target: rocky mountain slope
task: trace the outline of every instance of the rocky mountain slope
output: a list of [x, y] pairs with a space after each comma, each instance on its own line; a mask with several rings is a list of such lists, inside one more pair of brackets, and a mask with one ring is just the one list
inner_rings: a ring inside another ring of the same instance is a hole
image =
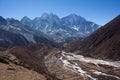
[[44, 43], [51, 44], [51, 45], [55, 44], [53, 40], [48, 36], [41, 32], [33, 29], [27, 26], [22, 24], [22, 23], [17, 20], [13, 19], [5, 19], [2, 17], [0, 17], [0, 34], [1, 32], [0, 37], [0, 43], [1, 41], [0, 45], [1, 43], [1, 47], [3, 43], [3, 46], [7, 46], [6, 45], [10, 47], [11, 46], [16, 46], [29, 44], [34, 43]]
[[16, 34], [2, 29], [0, 29], [0, 47], [8, 47], [17, 46], [15, 45], [20, 46], [21, 46], [25, 45], [29, 43], [24, 36], [20, 35], [21, 34]]
[[89, 36], [84, 39], [85, 40], [73, 42], [70, 44], [64, 45], [64, 48], [66, 45], [66, 50], [71, 50], [69, 51], [75, 52], [79, 54], [86, 55], [84, 56], [89, 56], [102, 59], [109, 59], [116, 60], [120, 60], [120, 15], [118, 16], [114, 19], [99, 29], [93, 33]]

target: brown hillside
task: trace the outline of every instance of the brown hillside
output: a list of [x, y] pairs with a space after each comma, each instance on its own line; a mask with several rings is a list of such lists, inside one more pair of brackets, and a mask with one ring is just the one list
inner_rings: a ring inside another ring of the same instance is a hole
[[26, 68], [37, 72], [43, 75], [49, 80], [53, 79], [53, 77], [56, 78], [50, 74], [49, 73], [45, 65], [44, 60], [44, 56], [48, 54], [51, 54], [56, 52], [56, 49], [55, 49], [48, 45], [42, 44], [33, 44], [31, 45], [18, 47], [14, 47], [6, 50], [5, 51], [1, 51], [0, 54], [0, 62], [9, 63], [9, 62], [14, 64], [22, 66]]

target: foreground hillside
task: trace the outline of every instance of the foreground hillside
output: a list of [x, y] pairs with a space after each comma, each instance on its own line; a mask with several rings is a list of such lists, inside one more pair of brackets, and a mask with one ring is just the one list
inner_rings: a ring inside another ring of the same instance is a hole
[[[47, 71], [44, 61], [44, 56], [48, 54], [48, 53], [50, 54], [56, 52], [56, 50], [48, 45], [40, 44], [35, 44], [31, 45], [18, 47], [15, 47], [7, 49], [4, 50], [3, 48], [2, 51], [0, 53], [0, 61], [1, 59], [0, 63], [4, 62], [9, 63], [10, 63], [21, 66], [30, 70], [30, 71], [32, 70], [37, 72], [43, 75], [48, 79], [52, 79], [54, 77]], [[50, 51], [52, 52], [49, 52]]]
[[43, 75], [32, 70], [30, 70], [21, 66], [13, 64], [14, 63], [8, 63], [10, 64], [6, 63], [0, 63], [0, 80], [47, 80], [44, 75]]
[[[0, 77], [0, 80], [6, 79], [10, 78], [8, 79], [16, 80], [14, 79], [20, 80], [17, 78], [23, 77], [20, 79], [25, 80], [32, 80], [32, 79], [36, 80], [120, 80], [120, 62], [118, 61], [108, 61], [91, 58], [82, 56], [83, 55], [76, 55], [73, 53], [69, 53], [55, 49], [48, 45], [42, 44], [32, 44], [34, 45], [29, 45], [27, 46], [10, 48], [5, 50], [6, 49], [2, 49], [0, 53], [0, 71], [1, 71], [0, 75], [4, 77]], [[31, 79], [29, 79], [30, 77]], [[26, 74], [27, 73], [29, 74]]]

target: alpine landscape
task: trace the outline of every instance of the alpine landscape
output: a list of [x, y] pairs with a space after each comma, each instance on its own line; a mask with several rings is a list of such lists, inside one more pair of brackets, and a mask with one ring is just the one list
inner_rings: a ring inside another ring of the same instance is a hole
[[[120, 11], [119, 5], [120, 1], [116, 0], [116, 2], [112, 0], [98, 0], [98, 2], [94, 0], [88, 1], [90, 0], [63, 0], [59, 1], [55, 0], [52, 2], [49, 0], [42, 1], [44, 0], [30, 0], [0, 0], [0, 9], [2, 10], [0, 14], [0, 80], [120, 80], [120, 15]], [[100, 7], [100, 4], [103, 4], [104, 7]], [[114, 5], [116, 5], [112, 8], [107, 8]], [[93, 10], [92, 14], [90, 10]], [[105, 9], [106, 11], [102, 10]], [[105, 4], [108, 3], [108, 5]], [[88, 13], [85, 12], [88, 11]], [[86, 2], [86, 7], [85, 5]]]

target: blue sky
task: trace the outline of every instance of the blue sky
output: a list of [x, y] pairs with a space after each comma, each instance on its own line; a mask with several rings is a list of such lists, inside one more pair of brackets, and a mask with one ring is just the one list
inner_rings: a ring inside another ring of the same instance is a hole
[[104, 25], [105, 24], [109, 21], [115, 17], [120, 14], [120, 0], [0, 0], [0, 16], [2, 16], [6, 18], [13, 18], [20, 19], [24, 16], [27, 16], [33, 19], [35, 17], [40, 17], [44, 12], [51, 13], [51, 12], [59, 16], [60, 18], [68, 15], [74, 13], [81, 16], [90, 21], [92, 21], [100, 25]]

